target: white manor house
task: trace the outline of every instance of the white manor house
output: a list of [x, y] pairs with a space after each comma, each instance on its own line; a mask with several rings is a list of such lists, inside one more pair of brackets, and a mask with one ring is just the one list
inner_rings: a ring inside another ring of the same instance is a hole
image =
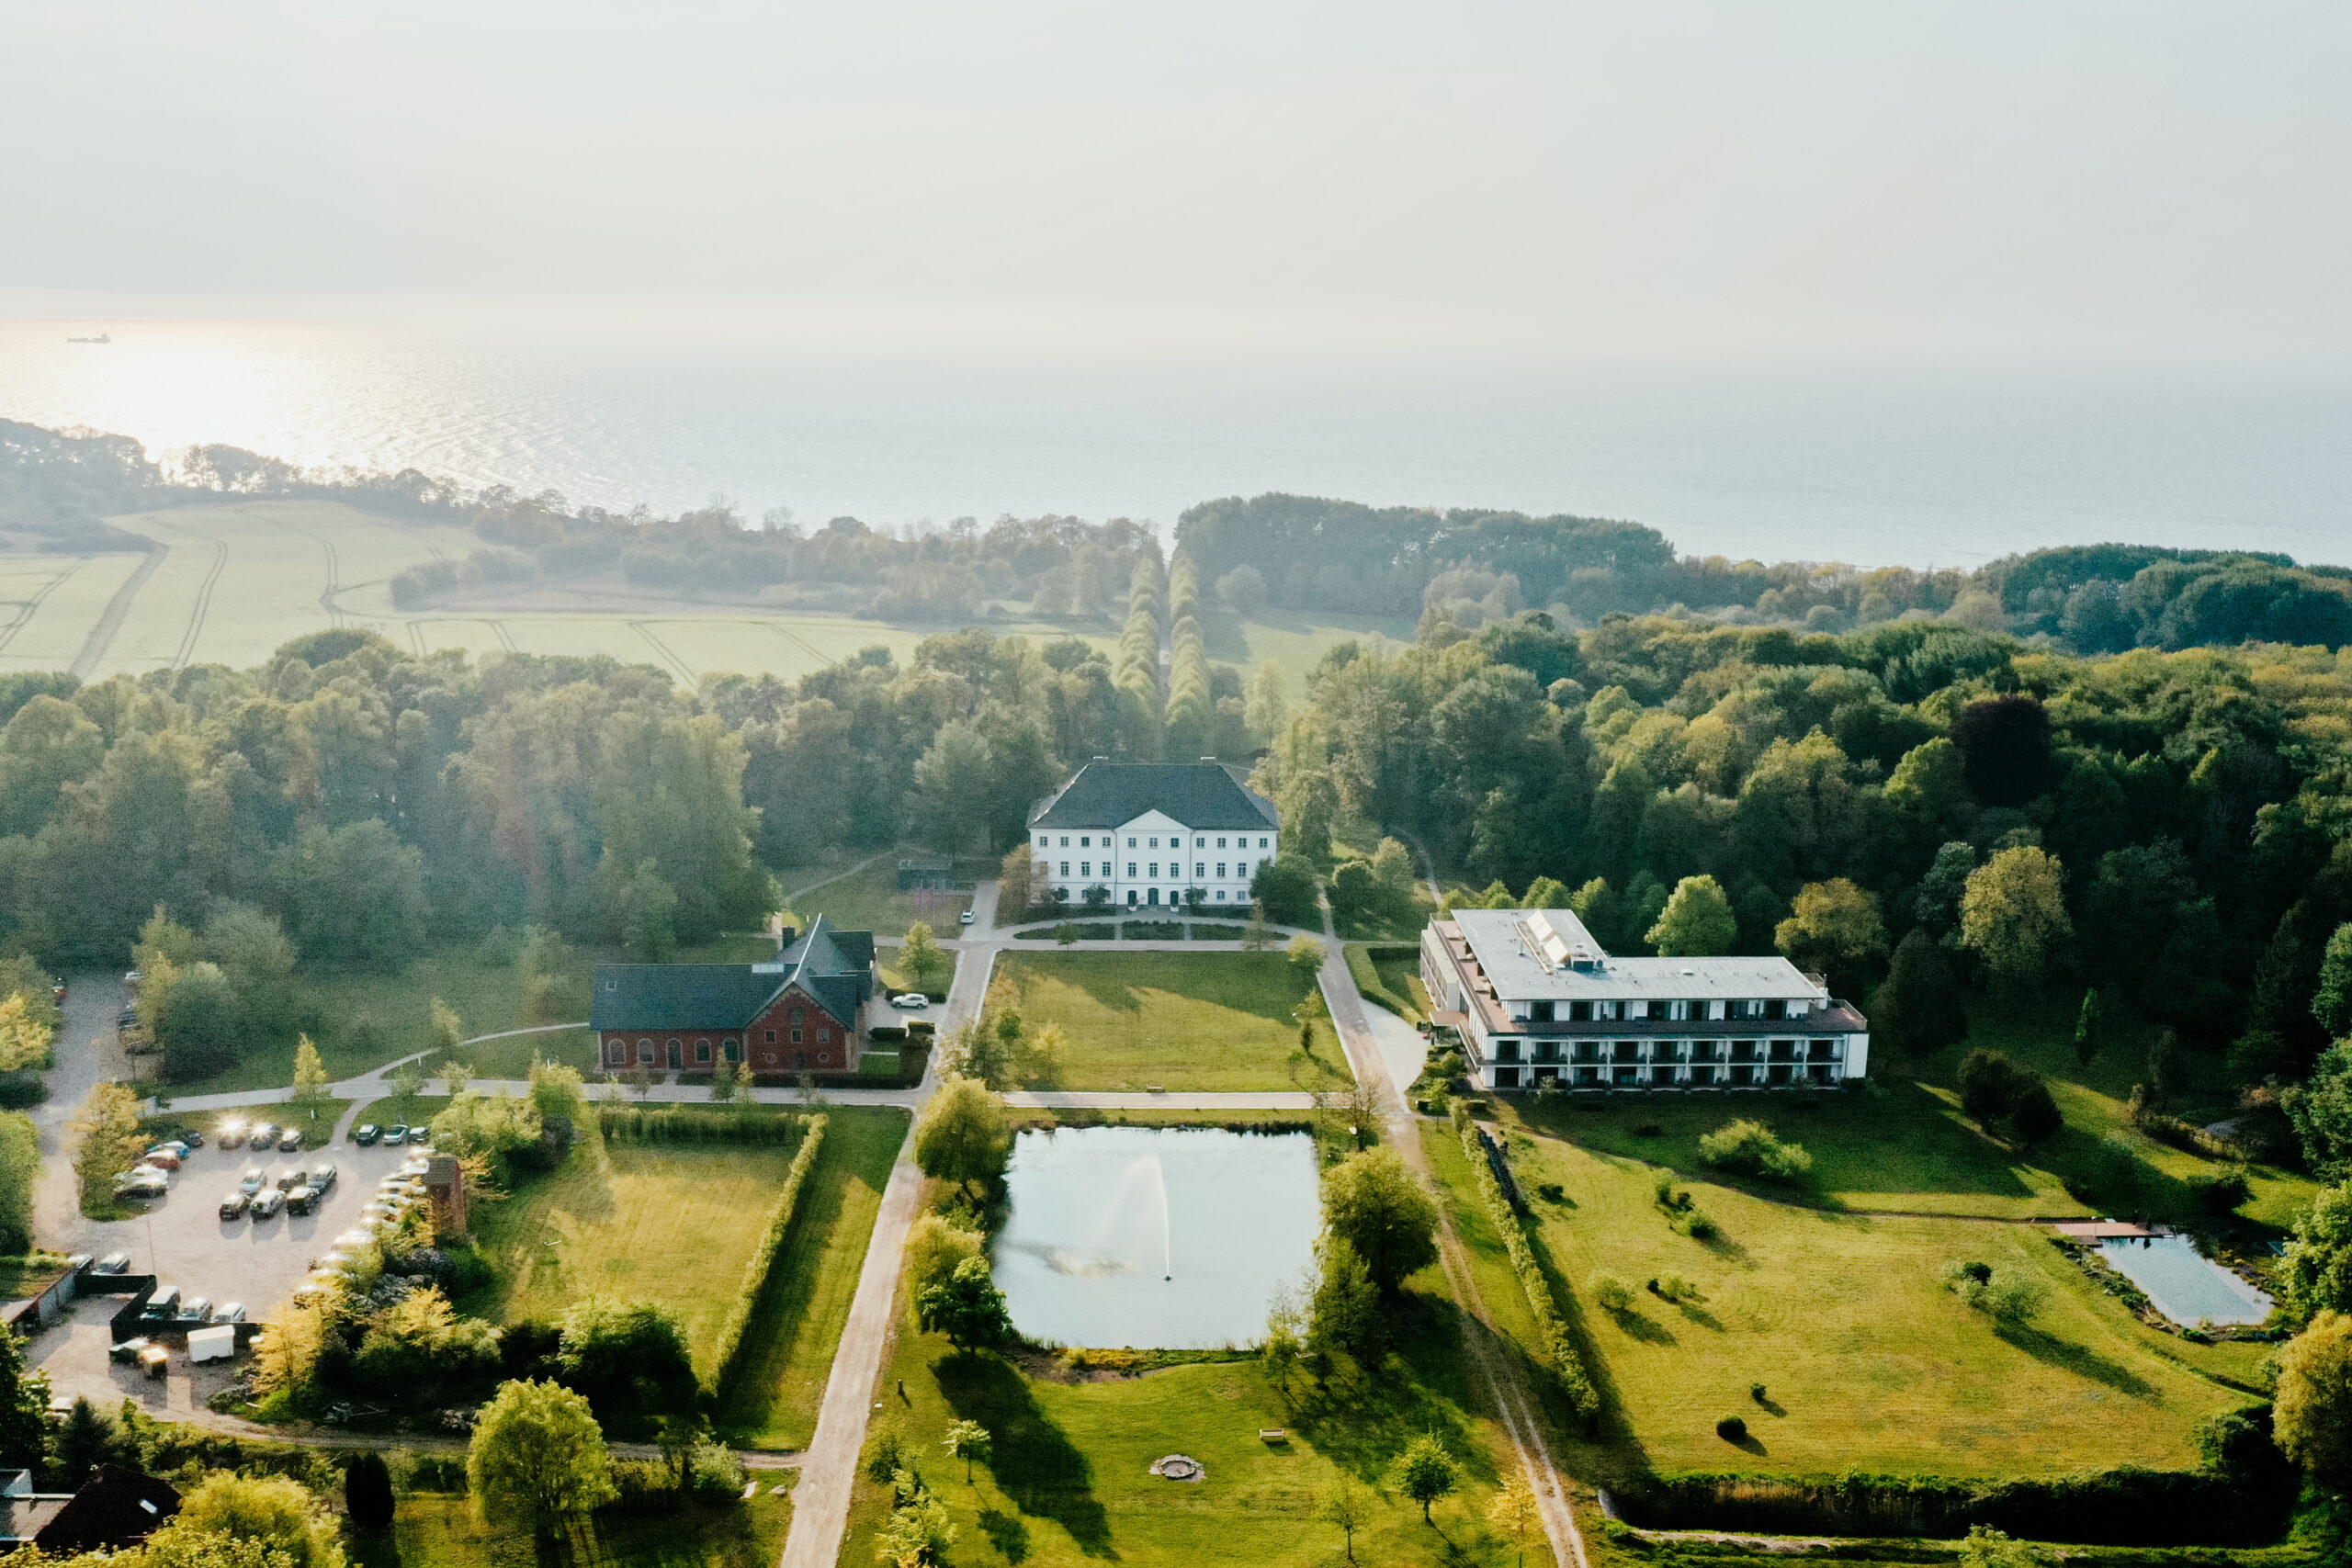
[[1272, 801], [1246, 787], [1246, 771], [1207, 758], [1196, 763], [1114, 762], [1097, 757], [1032, 809], [1028, 837], [1036, 864], [1032, 895], [1040, 903], [1060, 897], [1075, 908], [1092, 904], [1120, 907], [1183, 906], [1193, 895], [1205, 907], [1249, 905], [1251, 878], [1279, 852], [1279, 813]]
[[1420, 940], [1420, 973], [1441, 1023], [1459, 1031], [1473, 1083], [1486, 1089], [1523, 1089], [1554, 1080], [1571, 1089], [1736, 1089], [1832, 1086], [1866, 1076], [1869, 1041], [1867, 1020], [1849, 1003], [1830, 997], [1824, 982], [1779, 956], [1615, 957], [1606, 953], [1572, 911], [1464, 909], [1430, 922]]

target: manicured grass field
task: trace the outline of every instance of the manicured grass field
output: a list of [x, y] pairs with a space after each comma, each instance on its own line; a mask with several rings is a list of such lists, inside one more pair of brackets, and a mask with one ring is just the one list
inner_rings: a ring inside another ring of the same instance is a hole
[[793, 1222], [746, 1333], [737, 1372], [722, 1391], [714, 1423], [739, 1446], [780, 1450], [805, 1449], [811, 1438], [837, 1345], [848, 1314], [883, 1191], [908, 1127], [907, 1114], [891, 1107], [831, 1107], [825, 1142], [806, 1180]]
[[[1508, 1124], [1514, 1167], [1526, 1187], [1558, 1182], [1564, 1201], [1534, 1200], [1543, 1247], [1570, 1289], [1617, 1431], [1607, 1446], [1578, 1444], [1577, 1472], [1600, 1478], [1638, 1470], [1823, 1472], [1856, 1470], [1967, 1475], [2048, 1474], [2111, 1465], [2193, 1466], [2195, 1422], [2256, 1397], [2210, 1380], [2250, 1378], [2266, 1347], [2199, 1347], [2141, 1326], [2117, 1303], [2090, 1288], [2034, 1225], [1860, 1214], [1799, 1207], [1700, 1179], [1687, 1182], [1696, 1206], [1723, 1228], [1709, 1243], [1678, 1233], [1656, 1201], [1652, 1166]], [[2026, 1325], [2006, 1328], [1959, 1303], [1940, 1276], [1962, 1259], [2018, 1268], [2044, 1281], [2046, 1303]], [[1637, 1304], [1615, 1315], [1597, 1306], [1594, 1281], [1606, 1274], [1633, 1287]], [[1692, 1281], [1698, 1295], [1677, 1305], [1644, 1290], [1645, 1281], [1670, 1275]], [[1743, 1451], [1714, 1436], [1716, 1420], [1743, 1415], [1754, 1439]], [[1441, 1175], [1461, 1181], [1459, 1156], [1439, 1161]], [[1429, 1126], [1430, 1145], [1453, 1142], [1450, 1129]], [[1750, 1399], [1749, 1383], [1766, 1384], [1768, 1404]]]
[[663, 1304], [677, 1312], [697, 1360], [710, 1351], [764, 1227], [795, 1151], [792, 1145], [742, 1145], [605, 1144], [591, 1123], [563, 1165], [552, 1173], [522, 1179], [511, 1198], [477, 1209], [472, 1227], [478, 1247], [497, 1273], [496, 1281], [457, 1303], [466, 1312], [500, 1321], [555, 1317], [580, 1297], [595, 1292]]
[[[1434, 1270], [1416, 1278], [1388, 1314], [1395, 1351], [1369, 1373], [1341, 1359], [1327, 1386], [1295, 1375], [1286, 1395], [1253, 1360], [1179, 1366], [1141, 1375], [1077, 1382], [1029, 1377], [996, 1356], [958, 1357], [903, 1315], [875, 1429], [891, 1432], [948, 1509], [959, 1533], [949, 1560], [959, 1565], [1024, 1563], [1047, 1568], [1105, 1561], [1148, 1568], [1225, 1562], [1297, 1568], [1341, 1562], [1342, 1536], [1317, 1517], [1320, 1501], [1343, 1473], [1365, 1487], [1371, 1523], [1356, 1536], [1356, 1560], [1366, 1564], [1510, 1563], [1510, 1549], [1483, 1522], [1506, 1444], [1476, 1404], [1456, 1312]], [[1432, 1526], [1394, 1487], [1376, 1496], [1394, 1455], [1421, 1431], [1435, 1429], [1461, 1466], [1460, 1491], [1435, 1505]], [[888, 1487], [861, 1476], [842, 1564], [873, 1561], [872, 1534], [888, 1514]], [[992, 1456], [974, 1466], [972, 1482], [939, 1448], [945, 1427], [957, 1418], [976, 1420], [994, 1435]], [[1148, 1474], [1150, 1463], [1173, 1452], [1203, 1461], [1207, 1478], [1199, 1483], [1170, 1483]], [[1269, 1446], [1257, 1432], [1281, 1427], [1293, 1440]]]
[[1313, 1054], [1301, 1052], [1292, 1014], [1313, 982], [1278, 953], [1021, 953], [1000, 956], [996, 973], [1012, 984], [1027, 1029], [1057, 1021], [1068, 1034], [1062, 1071], [1052, 1085], [1038, 1079], [1028, 1087], [1111, 1090], [1159, 1085], [1170, 1090], [1239, 1091], [1341, 1087], [1351, 1081], [1329, 1023], [1318, 1024]]
[[1348, 942], [1342, 950], [1351, 972], [1364, 998], [1417, 1024], [1426, 1020], [1430, 1010], [1425, 987], [1420, 984], [1416, 958], [1387, 955], [1394, 944]]
[[[896, 943], [916, 919], [928, 919], [940, 939], [953, 939], [960, 933], [956, 915], [969, 904], [969, 892], [931, 896], [942, 905], [927, 913], [913, 895], [900, 892], [897, 886], [898, 851], [879, 852], [868, 865], [848, 876], [832, 881], [845, 866], [809, 865], [783, 868], [777, 874], [794, 912], [805, 925], [820, 915], [842, 929], [872, 931], [878, 940]], [[821, 880], [825, 886], [797, 893]], [[855, 865], [860, 855], [844, 863]]]
[[780, 1558], [791, 1515], [789, 1496], [768, 1496], [766, 1484], [777, 1478], [763, 1472], [761, 1494], [750, 1502], [716, 1506], [691, 1506], [678, 1513], [634, 1515], [607, 1510], [553, 1548], [537, 1543], [527, 1529], [519, 1531], [484, 1521], [466, 1495], [419, 1493], [400, 1502], [391, 1531], [380, 1536], [355, 1534], [348, 1546], [354, 1562], [363, 1568], [539, 1568], [552, 1561], [622, 1568], [767, 1568]]

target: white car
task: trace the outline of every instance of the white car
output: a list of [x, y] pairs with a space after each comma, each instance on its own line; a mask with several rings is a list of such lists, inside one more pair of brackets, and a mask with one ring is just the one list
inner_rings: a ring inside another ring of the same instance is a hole
[[898, 1009], [913, 1010], [924, 1009], [929, 1005], [928, 998], [920, 993], [908, 992], [896, 995], [890, 998], [890, 1005]]
[[959, 926], [968, 926], [974, 923], [975, 916], [972, 910], [967, 908], [959, 915]]

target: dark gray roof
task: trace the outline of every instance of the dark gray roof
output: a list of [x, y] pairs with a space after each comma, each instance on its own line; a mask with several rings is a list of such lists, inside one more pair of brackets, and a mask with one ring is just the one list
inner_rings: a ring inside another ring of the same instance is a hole
[[1274, 803], [1247, 789], [1245, 769], [1216, 762], [1175, 763], [1125, 763], [1096, 761], [1080, 769], [1061, 789], [1032, 809], [1030, 829], [1115, 829], [1155, 808], [1186, 828], [1263, 830], [1280, 826]]
[[103, 1548], [119, 1548], [141, 1541], [179, 1510], [180, 1495], [169, 1483], [124, 1467], [99, 1465], [59, 1512], [38, 1529], [35, 1542], [46, 1552], [57, 1554]]
[[845, 1021], [854, 1019], [856, 1007], [872, 994], [873, 933], [839, 930], [820, 917], [783, 952], [758, 964], [602, 964], [595, 973], [591, 1027], [597, 1030], [744, 1028], [796, 980], [834, 1016]]

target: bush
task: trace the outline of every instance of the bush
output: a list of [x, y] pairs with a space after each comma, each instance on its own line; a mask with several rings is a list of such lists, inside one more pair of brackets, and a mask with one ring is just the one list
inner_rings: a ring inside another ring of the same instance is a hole
[[1747, 1439], [1747, 1430], [1745, 1419], [1737, 1416], [1728, 1416], [1718, 1421], [1715, 1427], [1718, 1436], [1727, 1441], [1739, 1444]]
[[1693, 1210], [1686, 1224], [1686, 1234], [1693, 1239], [1703, 1242], [1714, 1239], [1720, 1235], [1720, 1228], [1716, 1223], [1703, 1213]]
[[1810, 1172], [1812, 1161], [1808, 1153], [1800, 1145], [1777, 1139], [1764, 1124], [1746, 1119], [1735, 1121], [1702, 1137], [1699, 1145], [1702, 1159], [1712, 1166], [1763, 1179], [1788, 1181], [1797, 1180]]
[[2194, 1175], [2188, 1179], [2187, 1186], [2205, 1212], [2215, 1216], [2229, 1215], [2251, 1199], [2252, 1191], [2246, 1172], [2241, 1168], [2211, 1174]]
[[829, 1119], [820, 1113], [808, 1121], [807, 1135], [789, 1168], [758, 1247], [746, 1265], [742, 1279], [710, 1360], [713, 1369], [709, 1387], [715, 1393], [729, 1371], [756, 1303], [794, 1214], [799, 1191], [824, 1140]]
[[1634, 1304], [1633, 1292], [1621, 1280], [1612, 1276], [1604, 1275], [1597, 1278], [1593, 1285], [1594, 1299], [1602, 1308], [1613, 1314], [1624, 1312]]

